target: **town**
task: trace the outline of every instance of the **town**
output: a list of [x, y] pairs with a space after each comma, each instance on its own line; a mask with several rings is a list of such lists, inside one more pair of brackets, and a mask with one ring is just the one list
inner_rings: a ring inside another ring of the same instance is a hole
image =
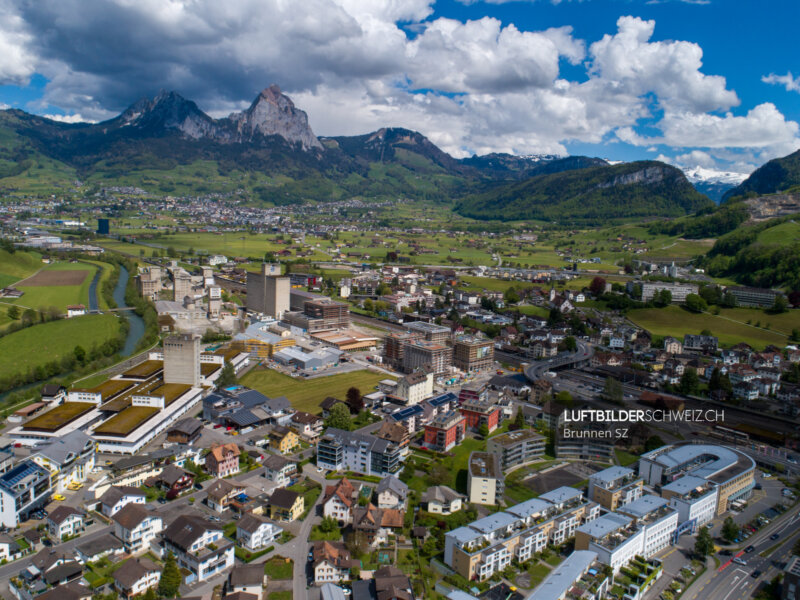
[[[800, 408], [800, 347], [768, 338], [735, 343], [706, 331], [667, 336], [639, 324], [630, 313], [684, 311], [695, 303], [776, 320], [794, 301], [779, 290], [719, 284], [689, 266], [643, 260], [623, 270], [581, 269], [572, 255], [567, 266], [502, 267], [502, 254], [487, 248], [494, 265], [442, 267], [414, 263], [379, 241], [371, 257], [335, 240], [346, 232], [358, 236], [359, 228], [303, 228], [301, 212], [262, 219], [267, 257], [233, 256], [169, 246], [179, 229], [165, 237], [126, 233], [124, 222], [84, 213], [71, 220], [35, 217], [26, 206], [5, 205], [6, 250], [13, 257], [42, 257], [33, 275], [4, 288], [4, 299], [20, 305], [43, 290], [107, 279], [106, 293], [95, 284], [85, 305], [78, 296], [50, 324], [27, 324], [20, 332], [101, 317], [143, 322], [121, 333], [140, 337], [121, 361], [108, 364], [99, 356], [71, 382], [39, 384], [35, 398], [16, 390], [0, 440], [3, 450], [0, 479], [1, 589], [17, 599], [171, 597], [231, 600], [448, 598], [676, 600], [702, 585], [715, 600], [730, 598], [729, 583], [714, 574], [724, 567], [747, 574], [736, 581], [737, 594], [781, 572], [784, 586], [799, 574], [797, 557], [778, 568], [773, 557], [796, 553], [794, 522], [798, 513], [797, 413]], [[394, 230], [381, 234], [409, 240], [431, 233]], [[220, 234], [203, 225], [199, 241]], [[536, 235], [514, 242], [535, 248]], [[191, 218], [205, 220], [202, 202]], [[138, 207], [161, 215], [159, 204]], [[64, 209], [44, 203], [48, 215]], [[428, 256], [420, 243], [413, 258]], [[290, 239], [288, 253], [276, 242]], [[86, 235], [91, 217], [98, 229]]]

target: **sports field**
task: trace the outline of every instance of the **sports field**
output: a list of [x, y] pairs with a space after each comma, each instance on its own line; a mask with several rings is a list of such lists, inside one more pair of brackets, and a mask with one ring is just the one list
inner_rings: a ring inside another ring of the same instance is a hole
[[[719, 345], [729, 347], [741, 342], [747, 343], [757, 349], [763, 349], [766, 345], [773, 344], [783, 348], [788, 342], [787, 336], [777, 329], [779, 325], [783, 329], [789, 324], [800, 319], [800, 312], [795, 311], [778, 315], [769, 315], [754, 309], [726, 309], [718, 316], [707, 313], [692, 313], [677, 306], [671, 306], [661, 309], [637, 309], [629, 311], [628, 318], [636, 324], [659, 336], [672, 336], [682, 340], [685, 334], [697, 334], [706, 329], [719, 339]], [[765, 328], [769, 324], [770, 330]], [[746, 324], [749, 319], [751, 324]]]
[[113, 315], [88, 315], [44, 323], [26, 328], [0, 338], [0, 378], [19, 372], [23, 372], [59, 359], [74, 351], [75, 346], [81, 345], [87, 352], [96, 344], [101, 344], [117, 336], [119, 329], [119, 318]]
[[310, 379], [289, 377], [271, 369], [258, 369], [249, 372], [240, 380], [241, 384], [259, 391], [269, 397], [286, 396], [294, 408], [314, 414], [320, 413], [319, 403], [327, 397], [331, 395], [344, 401], [348, 388], [353, 387], [359, 388], [362, 395], [373, 392], [378, 382], [383, 379], [396, 379], [384, 374], [366, 370], [356, 371], [328, 376], [322, 376]]
[[34, 308], [54, 306], [64, 310], [68, 304], [83, 304], [88, 307], [89, 299], [89, 289], [91, 282], [98, 267], [84, 263], [76, 263], [60, 262], [48, 265], [27, 278], [16, 283], [15, 287], [24, 292], [23, 297], [16, 299], [5, 299], [3, 300], [27, 308]]

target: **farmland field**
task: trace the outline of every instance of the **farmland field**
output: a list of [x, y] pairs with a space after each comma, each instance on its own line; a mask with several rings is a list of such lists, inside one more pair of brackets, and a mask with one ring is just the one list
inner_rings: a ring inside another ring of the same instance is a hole
[[40, 257], [37, 253], [18, 251], [11, 254], [4, 250], [0, 250], [0, 287], [5, 287], [31, 275], [44, 266], [41, 262]]
[[89, 287], [96, 271], [96, 266], [83, 263], [68, 263], [62, 262], [47, 265], [32, 276], [17, 283], [15, 287], [24, 292], [23, 297], [16, 299], [4, 299], [4, 301], [16, 304], [20, 306], [33, 308], [55, 306], [63, 310], [69, 304], [83, 304], [88, 306], [88, 295]]
[[329, 395], [344, 400], [348, 389], [352, 387], [358, 388], [362, 394], [371, 393], [380, 380], [393, 378], [381, 373], [363, 370], [327, 376], [322, 376], [310, 379], [294, 378], [280, 373], [271, 369], [259, 369], [248, 372], [241, 380], [241, 384], [259, 391], [269, 397], [274, 397], [283, 395], [287, 397], [295, 409], [315, 414], [320, 412], [319, 403]]
[[117, 336], [119, 329], [119, 319], [113, 315], [87, 315], [37, 325], [23, 329], [0, 338], [0, 377], [6, 376], [40, 366], [73, 352], [75, 346], [80, 345], [88, 352], [95, 344], [101, 344]]
[[[795, 311], [777, 315], [769, 315], [754, 309], [725, 309], [717, 316], [707, 313], [692, 313], [677, 306], [670, 306], [662, 309], [637, 309], [629, 311], [628, 318], [637, 325], [646, 329], [655, 335], [670, 336], [682, 339], [685, 334], [698, 334], [705, 329], [710, 330], [714, 336], [718, 337], [721, 346], [732, 346], [740, 342], [745, 342], [757, 349], [761, 349], [770, 344], [784, 346], [787, 342], [787, 335], [781, 330], [795, 322], [795, 327], [800, 327], [800, 312]], [[768, 323], [771, 329], [765, 329]], [[751, 324], [746, 324], [749, 319]], [[760, 327], [755, 326], [760, 323]]]

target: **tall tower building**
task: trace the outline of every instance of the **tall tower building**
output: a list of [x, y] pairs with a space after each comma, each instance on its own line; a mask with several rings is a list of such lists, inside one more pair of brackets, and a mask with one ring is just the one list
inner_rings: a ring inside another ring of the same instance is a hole
[[284, 313], [290, 310], [290, 277], [280, 276], [280, 265], [263, 263], [260, 273], [247, 272], [247, 310], [259, 313], [278, 319], [282, 319]]
[[163, 341], [164, 367], [163, 375], [165, 383], [181, 383], [199, 387], [201, 383], [201, 365], [200, 360], [201, 346], [199, 337], [191, 334], [170, 335]]

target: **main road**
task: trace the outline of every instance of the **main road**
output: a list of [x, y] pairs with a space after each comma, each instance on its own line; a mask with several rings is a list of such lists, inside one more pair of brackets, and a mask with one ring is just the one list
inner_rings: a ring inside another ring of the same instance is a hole
[[577, 348], [575, 352], [561, 354], [553, 358], [545, 360], [533, 362], [526, 367], [524, 371], [525, 376], [529, 381], [534, 382], [544, 377], [546, 372], [564, 368], [571, 368], [580, 366], [590, 360], [594, 353], [593, 347], [583, 340], [576, 340]]

